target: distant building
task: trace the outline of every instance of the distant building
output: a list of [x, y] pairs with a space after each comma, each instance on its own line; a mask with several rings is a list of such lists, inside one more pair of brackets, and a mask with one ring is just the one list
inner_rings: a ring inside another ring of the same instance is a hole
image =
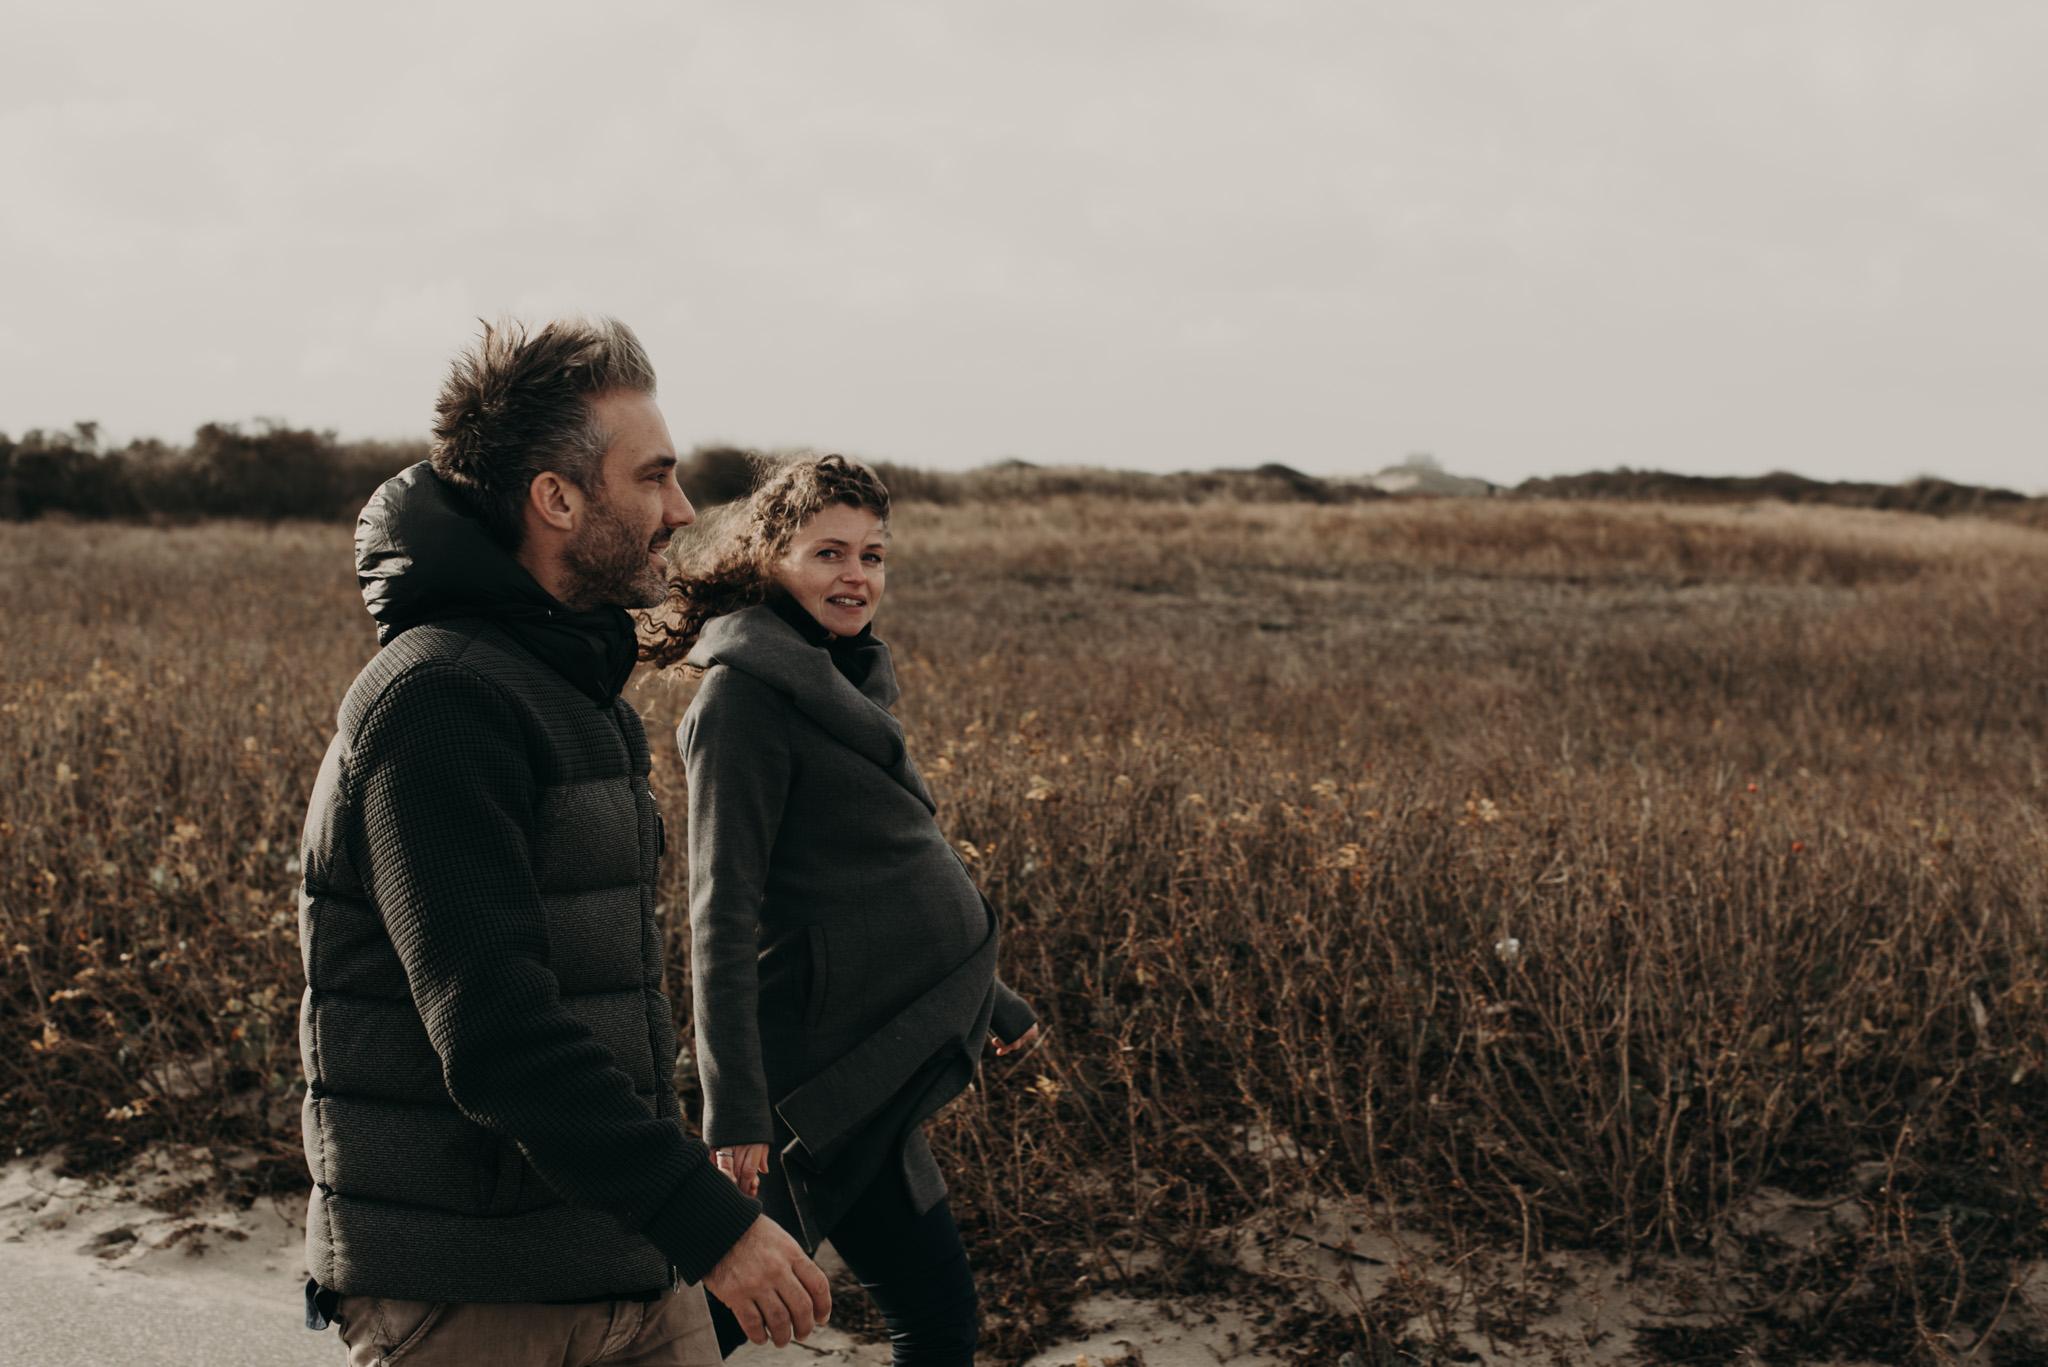
[[1389, 494], [1452, 497], [1488, 497], [1498, 492], [1498, 487], [1482, 479], [1457, 476], [1446, 472], [1434, 456], [1426, 452], [1409, 455], [1402, 463], [1387, 467], [1375, 474], [1362, 477], [1356, 481]]

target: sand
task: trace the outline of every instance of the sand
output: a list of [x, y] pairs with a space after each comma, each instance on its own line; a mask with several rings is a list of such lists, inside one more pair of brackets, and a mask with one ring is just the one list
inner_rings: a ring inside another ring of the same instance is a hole
[[[1523, 1262], [1517, 1249], [1448, 1250], [1424, 1230], [1405, 1227], [1397, 1212], [1327, 1203], [1304, 1211], [1272, 1214], [1239, 1231], [1229, 1255], [1246, 1274], [1251, 1293], [1168, 1302], [1103, 1292], [1081, 1303], [1074, 1336], [1031, 1359], [1029, 1367], [1264, 1367], [1284, 1361], [1272, 1325], [1303, 1305], [1343, 1310], [1394, 1299], [1419, 1308], [1402, 1336], [1455, 1349], [1483, 1367], [1646, 1362], [1640, 1329], [1727, 1324], [1732, 1310], [1710, 1265], [1655, 1259], [1628, 1269], [1597, 1255], [1564, 1253]], [[59, 1175], [59, 1155], [15, 1159], [0, 1172], [0, 1357], [59, 1366], [135, 1362], [161, 1367], [340, 1362], [339, 1339], [303, 1329], [303, 1202], [297, 1196], [238, 1209], [218, 1192], [247, 1155], [181, 1148], [153, 1150], [116, 1175], [91, 1181]], [[1859, 1217], [1855, 1201], [1810, 1202], [1766, 1192], [1745, 1214], [1750, 1231], [1793, 1245], [1825, 1236]], [[890, 1351], [825, 1326], [802, 1346], [742, 1349], [734, 1367], [821, 1362], [882, 1365]], [[2014, 1313], [2032, 1315], [2034, 1300], [2048, 1301], [2048, 1266], [2022, 1271]], [[1965, 1330], [1950, 1345], [1961, 1362], [1974, 1344]]]

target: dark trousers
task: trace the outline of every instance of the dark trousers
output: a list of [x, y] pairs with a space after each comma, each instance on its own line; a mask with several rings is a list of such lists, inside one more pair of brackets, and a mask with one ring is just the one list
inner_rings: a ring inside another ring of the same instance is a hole
[[[948, 1203], [942, 1200], [923, 1216], [916, 1215], [898, 1165], [890, 1163], [831, 1231], [830, 1242], [876, 1304], [892, 1339], [895, 1367], [972, 1367], [978, 1336], [978, 1300], [971, 1269]], [[731, 1310], [706, 1293], [722, 1356], [728, 1356], [747, 1340]]]

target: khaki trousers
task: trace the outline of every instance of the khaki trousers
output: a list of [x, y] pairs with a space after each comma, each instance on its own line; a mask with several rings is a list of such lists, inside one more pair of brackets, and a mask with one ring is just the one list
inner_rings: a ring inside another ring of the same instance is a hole
[[343, 1297], [335, 1317], [350, 1367], [437, 1367], [578, 1367], [599, 1363], [611, 1367], [717, 1367], [722, 1360], [702, 1289], [687, 1285], [649, 1303], [627, 1301], [576, 1305], [429, 1302], [370, 1297]]

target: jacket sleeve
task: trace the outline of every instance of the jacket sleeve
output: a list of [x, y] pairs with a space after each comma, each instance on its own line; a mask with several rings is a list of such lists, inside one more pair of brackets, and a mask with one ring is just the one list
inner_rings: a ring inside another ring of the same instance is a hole
[[364, 820], [366, 872], [455, 1104], [476, 1123], [515, 1141], [539, 1175], [566, 1199], [608, 1212], [661, 1248], [685, 1279], [699, 1281], [758, 1217], [759, 1204], [742, 1196], [673, 1118], [658, 1118], [602, 1044], [564, 1007], [548, 957], [548, 936], [529, 854], [536, 789], [521, 712], [499, 686], [460, 664], [438, 661], [394, 679], [364, 719], [351, 757]]
[[746, 675], [720, 665], [708, 672], [678, 734], [689, 788], [689, 875], [694, 1021], [698, 1065], [705, 1094], [704, 1133], [708, 1144], [725, 1146], [772, 1142], [774, 1131], [758, 1025], [758, 933], [767, 872], [792, 777], [789, 706], [782, 695]]
[[995, 1001], [990, 1021], [990, 1030], [1005, 1043], [1012, 1043], [1019, 1039], [1034, 1025], [1038, 1023], [1038, 1016], [1028, 1002], [998, 978], [994, 984]]

